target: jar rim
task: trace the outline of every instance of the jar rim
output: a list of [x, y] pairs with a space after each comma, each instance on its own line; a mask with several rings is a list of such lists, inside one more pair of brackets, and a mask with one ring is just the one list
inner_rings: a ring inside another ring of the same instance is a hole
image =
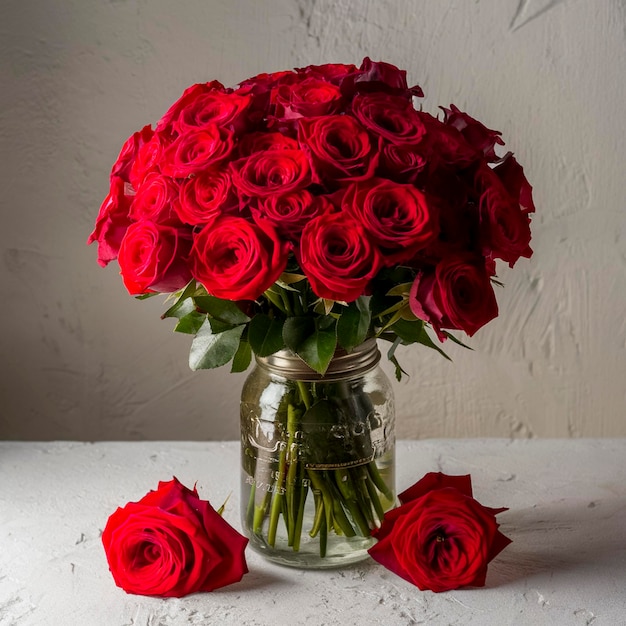
[[305, 381], [325, 381], [345, 379], [363, 375], [377, 366], [381, 358], [380, 352], [375, 338], [370, 338], [349, 352], [341, 348], [337, 349], [326, 371], [323, 375], [310, 368], [300, 356], [288, 349], [281, 350], [266, 357], [254, 356], [258, 365], [274, 374], [290, 379]]

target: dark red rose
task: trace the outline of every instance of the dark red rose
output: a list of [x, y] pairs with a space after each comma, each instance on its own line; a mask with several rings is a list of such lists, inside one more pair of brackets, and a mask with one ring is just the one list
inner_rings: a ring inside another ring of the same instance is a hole
[[412, 286], [409, 299], [410, 308], [417, 317], [432, 324], [440, 339], [444, 339], [446, 335], [441, 332], [442, 328], [464, 330], [470, 337], [479, 329], [498, 315], [498, 308], [488, 272], [483, 258], [470, 253], [461, 253], [454, 255], [448, 255], [438, 263], [434, 271], [423, 270], [419, 273]]
[[272, 223], [281, 236], [297, 242], [305, 225], [312, 219], [317, 216], [332, 210], [333, 206], [325, 196], [313, 196], [308, 190], [300, 190], [279, 196], [275, 195], [259, 199], [257, 206], [252, 211], [253, 216], [262, 218]]
[[220, 215], [238, 209], [238, 202], [228, 170], [219, 168], [211, 168], [185, 180], [181, 186], [180, 200], [176, 207], [178, 216], [183, 223], [194, 225], [203, 225]]
[[494, 149], [496, 144], [504, 145], [500, 132], [486, 128], [483, 124], [458, 109], [455, 105], [451, 104], [450, 109], [442, 108], [445, 114], [445, 124], [453, 127], [457, 129], [471, 146], [482, 153], [488, 161], [492, 162], [498, 159]]
[[379, 252], [369, 237], [362, 223], [347, 213], [331, 213], [319, 216], [308, 223], [303, 230], [300, 242], [300, 248], [296, 250], [296, 255], [301, 268], [309, 280], [313, 291], [317, 296], [332, 300], [351, 302], [364, 294], [371, 280], [382, 266]]
[[130, 210], [130, 216], [135, 222], [143, 219], [152, 221], [156, 223], [175, 225], [180, 223], [177, 213], [177, 207], [179, 200], [180, 186], [176, 181], [157, 172], [150, 172], [138, 188]]
[[111, 182], [114, 177], [118, 177], [126, 182], [130, 182], [130, 172], [138, 153], [142, 146], [149, 142], [154, 132], [149, 124], [140, 131], [134, 133], [124, 144], [117, 159], [112, 168], [110, 176]]
[[305, 188], [310, 182], [310, 170], [308, 161], [304, 153], [300, 149], [290, 150], [270, 150], [263, 152], [256, 152], [249, 156], [231, 163], [231, 172], [233, 181], [241, 196], [263, 197], [286, 193]]
[[386, 513], [381, 527], [372, 533], [379, 541], [368, 551], [372, 558], [420, 589], [441, 592], [468, 586], [481, 587], [485, 585], [488, 563], [512, 541], [499, 531], [495, 516], [508, 509], [485, 507], [472, 497], [471, 476], [450, 476], [440, 473], [429, 473], [417, 483], [400, 495], [401, 506]]
[[530, 222], [528, 213], [522, 210], [514, 198], [510, 196], [495, 173], [485, 163], [476, 176], [478, 186], [481, 192], [480, 199], [480, 233], [484, 256], [488, 258], [498, 258], [503, 260], [513, 267], [520, 257], [530, 258], [532, 251], [529, 245], [531, 239]]
[[173, 124], [178, 118], [183, 110], [189, 107], [199, 98], [208, 93], [231, 91], [226, 89], [218, 80], [205, 83], [200, 83], [192, 85], [185, 90], [181, 96], [168, 110], [158, 123], [156, 129], [159, 132], [164, 131], [171, 132]]
[[130, 173], [130, 181], [135, 189], [138, 189], [145, 178], [149, 173], [156, 172], [160, 172], [159, 167], [165, 148], [169, 143], [165, 136], [157, 132], [152, 136], [150, 140], [141, 146], [133, 163]]
[[274, 112], [275, 118], [289, 120], [303, 117], [316, 117], [336, 113], [340, 109], [342, 98], [339, 87], [326, 81], [312, 77], [293, 84], [283, 84], [278, 86], [272, 95], [272, 101], [275, 107]]
[[352, 110], [354, 115], [363, 126], [378, 136], [382, 137], [388, 142], [403, 145], [409, 144], [414, 146], [422, 140], [426, 131], [425, 127], [410, 101], [398, 96], [392, 96], [388, 94], [377, 92], [378, 93], [357, 94], [352, 103]]
[[199, 130], [186, 132], [178, 137], [165, 151], [161, 164], [161, 171], [166, 175], [179, 178], [185, 178], [191, 175], [196, 174], [209, 167], [214, 166], [228, 157], [234, 147], [232, 131], [221, 128], [214, 124], [210, 124]]
[[195, 236], [191, 256], [192, 273], [197, 280], [202, 283], [210, 295], [229, 300], [255, 300], [277, 280], [286, 267], [287, 259], [287, 249], [271, 224], [261, 220], [253, 223], [241, 217], [221, 216], [207, 225]]
[[117, 258], [120, 246], [126, 232], [131, 223], [129, 216], [130, 207], [134, 197], [134, 193], [128, 184], [120, 177], [114, 176], [111, 180], [110, 191], [101, 205], [94, 229], [88, 239], [87, 244], [98, 242], [98, 262], [103, 268], [111, 261]]
[[241, 157], [248, 156], [256, 152], [275, 150], [294, 150], [299, 149], [299, 145], [296, 140], [279, 132], [257, 132], [244, 135], [238, 145], [238, 152]]
[[427, 165], [427, 161], [422, 150], [417, 149], [413, 146], [383, 142], [378, 166], [377, 173], [396, 182], [415, 183], [419, 174], [424, 170]]
[[252, 100], [251, 96], [214, 90], [197, 97], [182, 109], [173, 123], [173, 130], [180, 134], [203, 128], [211, 124], [216, 124], [220, 127], [225, 127], [237, 133], [245, 129], [246, 125], [246, 116]]
[[345, 78], [357, 72], [356, 66], [352, 64], [329, 63], [320, 65], [310, 65], [304, 68], [297, 69], [297, 72], [308, 77], [315, 77], [340, 86]]
[[388, 267], [410, 259], [419, 250], [423, 248], [438, 235], [438, 215], [436, 209], [428, 203], [424, 194], [410, 184], [403, 184], [380, 178], [373, 178], [366, 181], [352, 184], [346, 191], [342, 200], [342, 209], [352, 214], [365, 228], [371, 240], [375, 242], [381, 251], [383, 264]]
[[356, 87], [360, 91], [379, 91], [396, 94], [407, 98], [413, 95], [419, 97], [423, 97], [423, 90], [418, 86], [408, 87], [406, 79], [406, 71], [402, 70], [391, 64], [384, 62], [374, 62], [367, 56], [363, 61], [355, 80]]
[[195, 488], [190, 491], [175, 478], [168, 482], [160, 482], [156, 491], [151, 491], [139, 501], [129, 503], [115, 511], [109, 518], [101, 536], [110, 570], [117, 586], [132, 594], [167, 597], [181, 597], [191, 593], [211, 591], [238, 582], [248, 571], [245, 556], [245, 550], [248, 540], [231, 527], [207, 501], [200, 499]]
[[522, 167], [516, 160], [511, 153], [508, 153], [499, 164], [493, 168], [494, 173], [498, 176], [507, 191], [515, 200], [523, 212], [528, 213], [535, 212], [535, 208], [532, 195], [532, 188], [526, 178]]
[[186, 285], [191, 278], [191, 273], [187, 265], [187, 258], [190, 247], [190, 233], [172, 226], [157, 224], [146, 219], [135, 223], [129, 227], [121, 244], [118, 259], [124, 284], [131, 295], [159, 292], [167, 293], [177, 291]]
[[298, 78], [294, 71], [280, 71], [272, 73], [263, 73], [243, 81], [235, 91], [236, 94], [243, 95], [250, 95], [252, 98], [251, 110], [249, 120], [252, 125], [257, 125], [260, 127], [266, 126], [267, 118], [270, 112], [270, 99], [272, 91], [276, 86], [282, 83], [290, 83], [295, 82]]
[[377, 146], [373, 143], [364, 128], [353, 118], [347, 115], [333, 115], [310, 119], [303, 118], [299, 122], [299, 141], [309, 157], [313, 172], [313, 182], [323, 185], [327, 188], [334, 183], [355, 181], [371, 177], [376, 167], [378, 157]]
[[418, 116], [424, 125], [426, 133], [423, 149], [428, 160], [432, 167], [447, 166], [452, 166], [456, 168], [465, 168], [481, 160], [483, 154], [469, 144], [461, 132], [453, 126], [447, 125], [426, 112], [417, 112]]

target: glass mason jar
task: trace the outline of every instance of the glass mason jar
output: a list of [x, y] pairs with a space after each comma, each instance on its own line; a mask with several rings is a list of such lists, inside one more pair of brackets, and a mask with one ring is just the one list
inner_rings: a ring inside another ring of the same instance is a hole
[[370, 339], [349, 353], [338, 350], [323, 377], [317, 374], [292, 352], [285, 350], [265, 358], [256, 357], [257, 364], [246, 380], [241, 395], [242, 525], [252, 547], [270, 560], [285, 565], [304, 568], [336, 567], [363, 560], [374, 542], [370, 531], [379, 526], [384, 512], [395, 506], [395, 426], [393, 393], [389, 380], [379, 366], [380, 355], [375, 339]]

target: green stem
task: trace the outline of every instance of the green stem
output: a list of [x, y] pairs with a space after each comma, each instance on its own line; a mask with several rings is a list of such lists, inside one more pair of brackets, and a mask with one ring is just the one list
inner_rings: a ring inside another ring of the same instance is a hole
[[374, 484], [383, 495], [389, 500], [393, 500], [393, 495], [387, 484], [386, 484], [379, 471], [375, 461], [371, 461], [371, 462], [367, 464], [367, 469], [369, 474]]
[[286, 467], [286, 456], [287, 448], [283, 447], [280, 451], [278, 473], [274, 486], [275, 490], [271, 505], [268, 533], [268, 542], [270, 546], [274, 547], [276, 539], [276, 535], [278, 524], [279, 516], [282, 510], [282, 503], [284, 496], [284, 489], [283, 484], [285, 479]]

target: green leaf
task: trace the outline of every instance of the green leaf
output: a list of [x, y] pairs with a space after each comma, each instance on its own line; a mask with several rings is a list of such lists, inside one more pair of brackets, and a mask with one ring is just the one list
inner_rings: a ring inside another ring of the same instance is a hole
[[455, 343], [469, 350], [473, 350], [473, 348], [465, 344], [460, 340], [447, 331], [444, 331], [445, 336]]
[[323, 375], [326, 371], [331, 360], [334, 355], [337, 345], [337, 338], [335, 332], [330, 330], [316, 330], [313, 334], [308, 337], [300, 344], [299, 349], [295, 352], [314, 370]]
[[135, 296], [135, 299], [139, 300], [143, 300], [159, 295], [159, 292], [149, 292], [151, 293], [147, 293]]
[[244, 324], [250, 321], [250, 318], [237, 306], [235, 302], [207, 295], [208, 296], [198, 296], [194, 298], [196, 305], [212, 317], [219, 320], [233, 325]]
[[251, 347], [249, 342], [241, 340], [232, 361], [231, 372], [234, 373], [244, 372], [250, 364], [252, 355]]
[[315, 332], [315, 323], [313, 318], [309, 316], [294, 316], [286, 318], [282, 332], [285, 345], [293, 351], [297, 353], [300, 346], [305, 340]]
[[395, 355], [396, 348], [400, 345], [402, 341], [400, 337], [396, 337], [396, 338], [392, 345], [389, 349], [387, 355], [388, 359], [392, 362], [395, 368], [395, 375], [396, 379], [400, 382], [403, 374], [408, 375], [408, 374], [400, 365]]
[[218, 334], [216, 333], [221, 333], [231, 329], [235, 327], [235, 325], [228, 323], [222, 321], [214, 318], [208, 317], [208, 321], [211, 327], [213, 333]]
[[283, 322], [264, 314], [258, 314], [252, 320], [249, 325], [248, 334], [248, 340], [251, 347], [255, 354], [262, 357], [268, 356], [283, 348], [285, 344], [282, 333], [283, 329]]
[[189, 365], [192, 370], [216, 368], [225, 364], [233, 358], [239, 347], [240, 339], [245, 327], [243, 324], [218, 333], [214, 333], [211, 327], [210, 320], [207, 319], [199, 330], [192, 343], [189, 358]]
[[419, 338], [418, 342], [423, 345], [433, 349], [438, 352], [448, 360], [451, 361], [453, 360], [437, 345], [433, 341], [426, 331], [424, 327], [422, 327], [422, 331]]
[[196, 334], [199, 330], [204, 322], [207, 318], [206, 314], [198, 313], [195, 309], [188, 314], [180, 318], [173, 331], [189, 334]]
[[407, 344], [420, 342], [420, 339], [422, 335], [424, 323], [420, 319], [414, 322], [403, 319], [399, 319], [391, 326], [388, 328], [393, 332]]
[[182, 291], [181, 290], [176, 298], [175, 303], [162, 314], [161, 319], [171, 317], [182, 318], [196, 308], [191, 299], [191, 297], [197, 290], [196, 284], [193, 278]]
[[349, 304], [349, 306], [342, 310], [341, 314], [337, 322], [337, 336], [339, 345], [346, 350], [350, 351], [355, 347], [364, 342], [367, 337], [370, 328], [371, 318], [371, 313], [369, 307], [369, 299], [364, 297], [359, 297], [357, 300]]

